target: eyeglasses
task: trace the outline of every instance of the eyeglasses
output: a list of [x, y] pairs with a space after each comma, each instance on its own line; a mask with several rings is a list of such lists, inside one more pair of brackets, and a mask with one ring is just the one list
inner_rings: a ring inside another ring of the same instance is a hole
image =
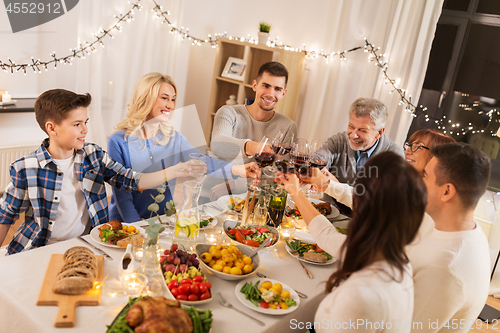
[[409, 144], [407, 141], [404, 145], [404, 150], [408, 150], [406, 149], [410, 148], [411, 152], [415, 153], [417, 151], [421, 148], [428, 150], [430, 150], [431, 149], [421, 144], [415, 143]]

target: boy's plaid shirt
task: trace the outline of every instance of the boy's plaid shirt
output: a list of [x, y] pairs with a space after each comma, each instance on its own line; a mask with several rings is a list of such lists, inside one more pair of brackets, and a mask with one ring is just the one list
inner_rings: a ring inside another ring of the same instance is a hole
[[[18, 218], [20, 213], [25, 212], [24, 221], [16, 232], [7, 249], [7, 253], [11, 254], [46, 245], [50, 237], [58, 208], [61, 192], [63, 173], [58, 170], [57, 166], [47, 150], [48, 144], [47, 138], [37, 150], [12, 163], [10, 169], [11, 182], [7, 187], [3, 196], [0, 200], [0, 224], [13, 224]], [[93, 143], [86, 143], [83, 149], [77, 150], [75, 156], [75, 174], [80, 184], [86, 201], [86, 205], [93, 227], [108, 222], [108, 205], [104, 181], [122, 190], [137, 190], [137, 183], [141, 174], [125, 167], [119, 163], [112, 160], [103, 149]]]

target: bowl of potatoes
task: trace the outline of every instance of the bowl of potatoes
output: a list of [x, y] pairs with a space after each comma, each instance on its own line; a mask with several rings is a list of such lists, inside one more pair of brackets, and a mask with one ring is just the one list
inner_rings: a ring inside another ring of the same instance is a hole
[[233, 244], [225, 245], [215, 245], [197, 244], [195, 247], [195, 251], [200, 260], [200, 264], [204, 271], [225, 280], [236, 281], [249, 277], [255, 274], [259, 266], [260, 262], [259, 254], [258, 253], [252, 258], [249, 257], [256, 251], [246, 246], [241, 246]]

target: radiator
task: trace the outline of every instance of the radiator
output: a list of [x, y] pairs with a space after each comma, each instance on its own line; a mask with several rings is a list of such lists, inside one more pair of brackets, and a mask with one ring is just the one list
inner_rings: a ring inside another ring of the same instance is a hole
[[10, 181], [10, 176], [9, 172], [11, 163], [19, 158], [28, 154], [39, 147], [39, 146], [34, 145], [32, 146], [11, 147], [7, 148], [0, 148], [0, 193], [3, 193], [6, 187]]

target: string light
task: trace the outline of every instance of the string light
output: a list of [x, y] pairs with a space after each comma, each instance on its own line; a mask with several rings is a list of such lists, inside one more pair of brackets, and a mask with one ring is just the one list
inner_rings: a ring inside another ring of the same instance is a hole
[[114, 30], [120, 32], [123, 30], [119, 23], [126, 22], [131, 22], [133, 19], [134, 9], [142, 10], [142, 6], [138, 3], [142, 0], [138, 0], [127, 13], [114, 16], [118, 21], [107, 30], [101, 28], [98, 32], [93, 34], [95, 40], [92, 42], [81, 42], [78, 47], [70, 49], [70, 54], [63, 57], [57, 57], [55, 52], [50, 54], [51, 60], [47, 61], [36, 60], [31, 56], [31, 63], [26, 63], [18, 64], [14, 62], [9, 58], [7, 63], [0, 61], [0, 68], [6, 72], [10, 72], [12, 75], [16, 72], [22, 72], [26, 74], [28, 69], [32, 69], [34, 73], [41, 73], [42, 68], [47, 71], [49, 65], [54, 64], [54, 69], [57, 69], [57, 63], [72, 65], [71, 61], [76, 58], [85, 59], [87, 55], [97, 51], [97, 45], [104, 47], [103, 39], [107, 36], [114, 38], [114, 36], [110, 34]]
[[[424, 116], [426, 122], [432, 121], [445, 133], [456, 135], [464, 135], [467, 130], [473, 133], [484, 133], [485, 129], [471, 124], [461, 127], [459, 123], [451, 125], [451, 120], [446, 121], [446, 115], [439, 119], [431, 117], [427, 114], [427, 108], [422, 105], [418, 106], [412, 103], [411, 95], [407, 95], [406, 90], [399, 87], [400, 79], [393, 79], [388, 75], [389, 63], [383, 60], [386, 54], [379, 54], [380, 48], [368, 42], [367, 38], [364, 39], [365, 44], [340, 52], [325, 52], [322, 48], [319, 52], [314, 49], [308, 51], [305, 44], [300, 48], [295, 48], [282, 42], [277, 38], [267, 42], [267, 46], [288, 51], [304, 53], [306, 57], [313, 59], [320, 57], [324, 59], [327, 63], [337, 57], [341, 60], [347, 60], [346, 54], [362, 49], [369, 54], [368, 60], [381, 69], [384, 79], [384, 84], [388, 84], [393, 88], [388, 92], [398, 94], [400, 98], [399, 105], [404, 105], [404, 110], [410, 113], [413, 118]], [[51, 55], [52, 59], [45, 62], [38, 59], [31, 58], [31, 63], [17, 64], [7, 57], [8, 63], [0, 61], [0, 69], [13, 74], [20, 71], [25, 74], [30, 67], [35, 73], [41, 73], [41, 68], [48, 70], [48, 65], [54, 64], [56, 70], [58, 63], [71, 65], [71, 61], [76, 58], [83, 59], [92, 53], [97, 51], [97, 45], [104, 47], [103, 39], [107, 36], [114, 38], [110, 32], [114, 31], [123, 32], [120, 23], [133, 21], [134, 9], [141, 10], [140, 0], [138, 0], [126, 14], [114, 15], [119, 20], [108, 30], [101, 29], [93, 35], [95, 39], [92, 43], [83, 42], [76, 48], [70, 49], [70, 54], [64, 57], [57, 57], [54, 51]], [[190, 34], [189, 29], [184, 27], [178, 28], [169, 20], [170, 11], [164, 10], [155, 0], [151, 0], [154, 4], [152, 10], [156, 19], [160, 19], [162, 24], [167, 24], [170, 29], [169, 34], [177, 35], [183, 40], [188, 40], [194, 45], [208, 44], [213, 48], [217, 47], [219, 38], [223, 37], [232, 40], [254, 44], [259, 44], [257, 40], [248, 35], [248, 38], [228, 35], [227, 32], [221, 33], [209, 34], [205, 40]], [[466, 104], [458, 105], [466, 111], [471, 111], [479, 107], [481, 103], [475, 101], [472, 105]], [[494, 114], [500, 115], [499, 111], [494, 109], [487, 112], [489, 119], [486, 129], [491, 122]], [[495, 131], [489, 130], [493, 136], [497, 135]], [[469, 94], [462, 94], [465, 98]], [[477, 114], [483, 114], [482, 110]], [[499, 122], [499, 118], [494, 121]]]

